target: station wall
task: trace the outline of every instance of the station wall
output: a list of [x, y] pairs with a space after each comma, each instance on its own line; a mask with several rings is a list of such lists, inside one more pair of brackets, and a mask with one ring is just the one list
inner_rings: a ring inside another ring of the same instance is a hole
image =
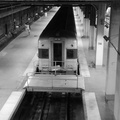
[[[52, 8], [51, 7], [47, 8], [46, 6], [23, 6], [13, 9], [6, 11], [8, 10], [4, 10], [3, 12], [0, 12], [0, 16], [4, 16], [2, 17], [0, 17], [0, 48], [4, 43], [8, 42], [11, 37], [15, 37], [21, 32], [24, 30], [25, 26], [26, 23], [31, 25], [32, 23], [33, 22], [40, 18], [40, 17], [44, 15], [44, 11], [47, 11]], [[1, 8], [0, 10], [1, 11]]]

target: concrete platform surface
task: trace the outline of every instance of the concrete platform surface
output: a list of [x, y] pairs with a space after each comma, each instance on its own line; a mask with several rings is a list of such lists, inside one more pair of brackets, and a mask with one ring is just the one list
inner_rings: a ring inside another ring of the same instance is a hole
[[21, 90], [23, 91], [16, 91], [12, 92], [10, 96], [9, 95], [9, 99], [7, 99], [6, 104], [5, 103], [4, 108], [3, 106], [0, 112], [0, 120], [10, 120], [12, 118], [12, 114], [13, 115], [15, 110], [17, 110], [20, 105], [21, 102], [24, 97], [25, 93], [25, 90]]
[[0, 110], [12, 92], [13, 91], [19, 90], [21, 85], [24, 81], [25, 77], [25, 74], [24, 73], [29, 64], [36, 53], [38, 45], [38, 40], [39, 36], [42, 31], [46, 26], [49, 22], [53, 16], [59, 8], [55, 7], [48, 12], [48, 16], [46, 17], [44, 16], [35, 22], [31, 25], [31, 31], [30, 35], [25, 31], [23, 32], [16, 38], [12, 41], [11, 41], [9, 45], [4, 48], [0, 53]]

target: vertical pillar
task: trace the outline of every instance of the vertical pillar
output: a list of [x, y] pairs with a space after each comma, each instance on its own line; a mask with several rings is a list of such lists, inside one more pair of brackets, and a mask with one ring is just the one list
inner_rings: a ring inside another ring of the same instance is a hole
[[84, 18], [84, 36], [86, 36], [86, 28], [87, 22], [87, 18]]
[[77, 16], [80, 17], [79, 15], [80, 13], [79, 9], [80, 11], [79, 7], [76, 7]]
[[83, 25], [84, 15], [82, 9], [80, 13], [81, 13], [81, 22]]
[[95, 25], [96, 15], [96, 11], [94, 7], [92, 5], [91, 7], [90, 20], [90, 38], [89, 47], [90, 49], [94, 49], [95, 47]]
[[90, 27], [90, 38], [89, 45], [89, 49], [93, 49], [94, 47], [94, 26], [92, 24]]
[[77, 8], [78, 12], [79, 20], [80, 18], [80, 23], [83, 23], [83, 13], [79, 6]]
[[[105, 23], [104, 28], [104, 36], [105, 34], [108, 38], [109, 37], [109, 33], [110, 19], [111, 7], [107, 7], [106, 5], [105, 17], [105, 21], [104, 25]], [[108, 47], [108, 41], [107, 43], [104, 39], [104, 52], [103, 61], [103, 65], [106, 66], [108, 59], [107, 55]]]
[[90, 35], [90, 21], [88, 17], [86, 20], [86, 36], [89, 37]]
[[85, 12], [84, 25], [84, 36], [89, 37], [90, 33], [90, 26], [89, 13], [89, 8], [88, 7], [90, 6], [86, 6], [85, 8]]
[[[113, 4], [111, 10], [110, 30], [109, 35], [110, 38], [110, 41], [108, 45], [108, 53], [107, 57], [108, 59], [107, 64], [107, 68], [106, 83], [106, 87], [105, 91], [106, 97], [107, 100], [112, 99], [114, 99], [115, 89], [116, 80], [116, 76], [117, 70], [116, 72], [117, 66], [117, 55], [118, 55], [115, 49], [115, 48], [118, 49], [119, 33], [120, 16], [120, 8], [116, 8]], [[113, 43], [114, 47], [112, 45]]]
[[[113, 92], [114, 94], [114, 91], [111, 91], [110, 88], [113, 90], [115, 89], [115, 95], [114, 99], [115, 97], [114, 104], [114, 112], [115, 120], [120, 120], [120, 54], [116, 52], [114, 48], [111, 45], [109, 48], [109, 57], [110, 59], [108, 65], [108, 74], [109, 72], [108, 77], [110, 79], [107, 79], [107, 87], [109, 91], [106, 91], [107, 94], [111, 94]], [[118, 3], [117, 3], [112, 4], [111, 12], [110, 31], [110, 40], [119, 52], [120, 52], [120, 6], [119, 8], [120, 4]]]
[[80, 27], [80, 36], [83, 36], [83, 30], [84, 32], [83, 27], [83, 20], [84, 16], [82, 10], [81, 11], [80, 7], [78, 7], [79, 9], [78, 8], [79, 13], [78, 11], [79, 15]]
[[80, 13], [80, 9], [79, 6], [74, 8], [76, 8], [76, 17], [77, 15], [79, 19], [81, 17]]
[[84, 34], [84, 26], [83, 28], [84, 20], [84, 15], [82, 9], [81, 11], [81, 24], [80, 22], [81, 30], [81, 36], [85, 35]]
[[103, 3], [99, 4], [98, 10], [98, 14], [97, 27], [97, 35], [96, 39], [97, 37], [96, 50], [96, 67], [104, 65], [103, 64], [103, 45], [104, 41], [103, 43], [104, 28], [104, 23], [105, 9], [105, 4], [104, 3], [102, 4]]
[[[115, 120], [120, 120], [120, 55], [118, 55], [117, 61], [118, 59], [117, 66], [117, 70], [116, 81], [113, 82], [116, 82], [115, 89], [115, 95], [114, 100], [115, 98], [114, 103], [114, 112]], [[119, 48], [118, 48], [120, 52], [120, 40], [119, 42]], [[119, 40], [120, 38], [120, 32], [119, 34]]]

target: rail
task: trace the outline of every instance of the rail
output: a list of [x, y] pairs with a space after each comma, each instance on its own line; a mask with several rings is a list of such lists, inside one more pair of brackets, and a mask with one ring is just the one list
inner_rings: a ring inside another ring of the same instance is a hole
[[[83, 105], [81, 102], [82, 98], [81, 93], [77, 94], [69, 93], [62, 93], [40, 92], [35, 92], [34, 94], [30, 92], [27, 92], [25, 97], [22, 103], [21, 104], [20, 108], [16, 112], [13, 119], [11, 120], [52, 120], [50, 119], [57, 120], [75, 120], [77, 118], [81, 120], [85, 120], [82, 118], [84, 118]], [[78, 112], [75, 112], [76, 111]]]

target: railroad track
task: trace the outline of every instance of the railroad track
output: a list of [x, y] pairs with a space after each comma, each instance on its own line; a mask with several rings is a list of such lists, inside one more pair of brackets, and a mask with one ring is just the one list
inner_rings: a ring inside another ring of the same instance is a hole
[[[35, 92], [37, 93], [27, 93], [27, 95], [24, 99], [23, 102], [17, 112], [13, 120], [79, 120], [84, 120], [84, 114], [83, 110], [82, 112], [80, 111], [84, 109], [83, 108], [81, 102], [82, 102], [80, 94], [68, 93], [51, 93], [43, 92], [39, 93]], [[81, 113], [83, 114], [80, 114]]]

